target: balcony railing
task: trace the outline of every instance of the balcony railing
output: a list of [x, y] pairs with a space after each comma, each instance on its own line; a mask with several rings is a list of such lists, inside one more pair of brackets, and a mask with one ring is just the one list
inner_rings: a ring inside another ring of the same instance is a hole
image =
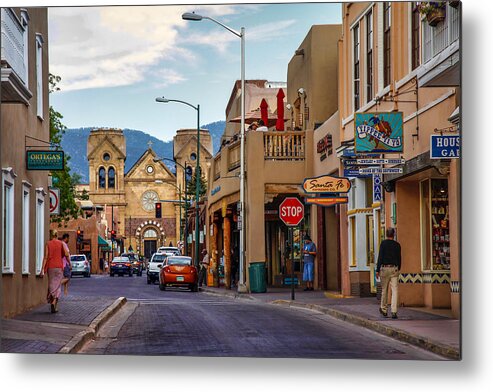
[[229, 146], [228, 163], [228, 171], [231, 171], [240, 167], [240, 160], [241, 146], [240, 141], [238, 141], [233, 144]]
[[5, 67], [11, 68], [23, 83], [25, 84], [26, 78], [26, 70], [24, 58], [24, 29], [21, 23], [11, 8], [1, 7], [1, 58], [2, 68]]
[[305, 156], [305, 133], [300, 131], [288, 132], [280, 132], [276, 131], [272, 132], [264, 132], [264, 159], [285, 160], [304, 160]]
[[441, 52], [451, 44], [459, 39], [460, 31], [460, 15], [459, 10], [453, 7], [447, 6], [446, 11], [446, 17], [444, 21], [439, 23], [435, 27], [431, 27], [424, 19], [423, 24], [423, 62], [425, 63]]

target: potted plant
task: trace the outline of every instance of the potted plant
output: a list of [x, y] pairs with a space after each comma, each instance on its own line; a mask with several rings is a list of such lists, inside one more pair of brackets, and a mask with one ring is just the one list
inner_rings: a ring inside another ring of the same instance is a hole
[[446, 2], [420, 2], [419, 7], [419, 12], [426, 17], [428, 24], [433, 27], [445, 19], [446, 13], [445, 15], [446, 9]]

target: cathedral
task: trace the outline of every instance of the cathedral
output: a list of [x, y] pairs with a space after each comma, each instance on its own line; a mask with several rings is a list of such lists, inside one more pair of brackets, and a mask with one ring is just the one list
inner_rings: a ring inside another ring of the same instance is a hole
[[[125, 170], [126, 152], [126, 142], [122, 129], [93, 129], [89, 136], [87, 146], [87, 157], [89, 164], [89, 199], [95, 205], [102, 206], [108, 230], [107, 239], [110, 239], [113, 232], [118, 243], [120, 252], [132, 251], [144, 255], [147, 259], [161, 246], [176, 246], [183, 238], [183, 227], [185, 219], [183, 204], [178, 201], [183, 199], [188, 178], [186, 171], [195, 172], [197, 153], [197, 129], [179, 129], [173, 139], [173, 157], [158, 157], [152, 148], [152, 143], [129, 170]], [[208, 131], [201, 129], [200, 134], [200, 155], [199, 160], [202, 173], [207, 177], [213, 150], [211, 137]], [[156, 219], [155, 203], [161, 202], [161, 217]], [[172, 161], [176, 164], [176, 173], [171, 172], [166, 162], [171, 166]]]

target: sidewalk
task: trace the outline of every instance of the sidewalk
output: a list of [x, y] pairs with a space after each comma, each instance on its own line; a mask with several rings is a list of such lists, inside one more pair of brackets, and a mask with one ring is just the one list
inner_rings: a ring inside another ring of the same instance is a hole
[[227, 290], [222, 288], [202, 287], [201, 291], [216, 295], [221, 295], [247, 299], [280, 306], [286, 306], [306, 308], [321, 312], [351, 323], [356, 324], [407, 343], [417, 346], [454, 360], [460, 360], [460, 320], [450, 318], [447, 311], [421, 308], [399, 308], [398, 319], [384, 318], [379, 312], [379, 303], [375, 297], [366, 298], [352, 297], [343, 298], [339, 295], [322, 291], [305, 292], [301, 289], [295, 289], [295, 301], [291, 301], [291, 290], [287, 288], [268, 288], [266, 293], [239, 294], [234, 290]]
[[11, 319], [1, 319], [1, 328], [0, 353], [74, 353], [86, 342], [94, 337], [100, 326], [116, 312], [126, 301], [123, 296], [115, 300], [109, 298], [101, 299], [70, 296], [62, 296], [59, 305], [59, 312], [55, 314], [50, 313], [48, 304], [44, 304]]

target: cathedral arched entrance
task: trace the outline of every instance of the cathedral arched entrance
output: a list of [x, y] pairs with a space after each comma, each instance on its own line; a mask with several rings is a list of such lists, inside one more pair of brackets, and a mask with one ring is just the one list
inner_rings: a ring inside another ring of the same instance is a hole
[[161, 246], [165, 243], [166, 239], [165, 233], [163, 229], [159, 223], [153, 221], [149, 222], [142, 223], [139, 227], [136, 232], [136, 236], [138, 244], [138, 249], [140, 254], [143, 254], [145, 258], [149, 260], [152, 256], [157, 250], [159, 246]]

